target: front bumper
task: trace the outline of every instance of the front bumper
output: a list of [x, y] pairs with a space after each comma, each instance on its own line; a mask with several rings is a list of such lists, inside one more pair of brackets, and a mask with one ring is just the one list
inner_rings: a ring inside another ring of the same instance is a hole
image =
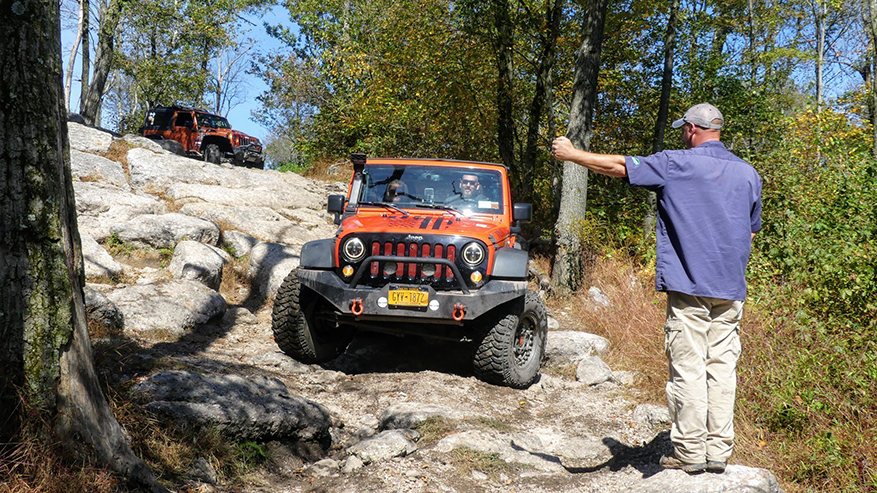
[[233, 148], [234, 159], [239, 162], [249, 162], [254, 163], [263, 161], [263, 153], [261, 145], [250, 144], [244, 145]]
[[[426, 286], [429, 300], [433, 306], [423, 308], [393, 307], [386, 304], [390, 286], [413, 287], [407, 284], [390, 284], [380, 287], [357, 286], [352, 288], [344, 282], [332, 271], [301, 269], [297, 272], [300, 283], [327, 299], [343, 316], [349, 316], [357, 320], [372, 320], [401, 321], [407, 319], [456, 324], [461, 325], [466, 321], [474, 320], [494, 308], [505, 303], [525, 296], [527, 289], [527, 281], [490, 280], [483, 286], [465, 293], [461, 290], [437, 291], [430, 286]], [[354, 314], [354, 300], [360, 300], [362, 313]], [[455, 305], [462, 305], [462, 317], [460, 317], [459, 307], [455, 318]]]

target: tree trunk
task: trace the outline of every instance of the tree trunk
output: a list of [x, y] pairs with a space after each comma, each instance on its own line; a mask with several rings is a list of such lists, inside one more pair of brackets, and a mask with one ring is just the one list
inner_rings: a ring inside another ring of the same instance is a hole
[[[672, 84], [678, 12], [680, 7], [680, 0], [672, 0], [664, 43], [664, 61], [659, 108], [654, 131], [652, 153], [662, 152], [666, 127], [669, 119], [669, 107]], [[645, 236], [652, 236], [655, 232], [657, 208], [657, 200], [655, 192], [649, 192], [648, 198], [649, 202], [649, 210], [643, 222]]]
[[65, 105], [69, 113], [70, 109], [73, 73], [77, 52], [78, 52], [81, 39], [81, 31], [77, 29], [77, 33], [72, 47], [70, 53], [68, 61], [67, 70], [65, 71], [64, 96]]
[[[595, 0], [591, 4], [583, 26], [583, 40], [577, 55], [572, 98], [567, 136], [578, 149], [588, 150], [592, 131], [592, 121], [597, 92], [597, 83], [607, 4], [607, 0]], [[564, 162], [560, 210], [555, 230], [557, 240], [557, 250], [552, 275], [555, 286], [561, 289], [577, 289], [582, 281], [584, 276], [582, 259], [580, 253], [580, 241], [574, 229], [577, 222], [585, 218], [587, 200], [587, 169], [572, 162]]]
[[132, 481], [163, 491], [147, 466], [134, 455], [101, 390], [92, 363], [83, 299], [83, 265], [69, 162], [66, 116], [62, 89], [59, 8], [58, 2], [21, 1], [2, 3], [3, 36], [0, 46], [0, 60], [6, 69], [0, 81], [0, 126], [4, 133], [0, 146], [0, 275], [0, 311], [0, 401], [0, 408], [12, 411], [13, 419], [1, 422], [3, 438], [16, 436], [20, 419], [19, 397], [52, 419], [59, 434], [71, 448], [89, 444], [99, 460]]
[[817, 112], [822, 110], [824, 94], [824, 69], [826, 28], [825, 23], [827, 12], [827, 6], [824, 0], [816, 0], [814, 7], [814, 22], [816, 33], [816, 102]]
[[877, 158], [877, 0], [868, 0], [868, 30], [870, 34], [871, 42], [871, 47], [870, 56], [871, 54], [870, 87], [871, 91], [870, 98], [873, 147], [872, 152]]
[[514, 156], [515, 134], [515, 127], [513, 119], [513, 109], [512, 78], [513, 74], [512, 29], [508, 0], [493, 0], [494, 16], [495, 27], [497, 32], [495, 43], [497, 70], [497, 105], [498, 111], [497, 134], [499, 153], [503, 162], [513, 173], [517, 173]]
[[80, 4], [80, 27], [79, 25], [81, 40], [81, 62], [80, 113], [85, 100], [86, 100], [90, 77], [89, 78], [90, 68], [90, 40], [89, 36], [90, 26], [90, 0], [79, 0]]
[[97, 46], [93, 80], [88, 89], [87, 95], [80, 109], [81, 114], [86, 123], [90, 125], [100, 125], [99, 117], [101, 106], [113, 60], [115, 31], [121, 19], [122, 5], [122, 0], [110, 0], [109, 4], [105, 7], [102, 13]]
[[[563, 4], [562, 0], [554, 0], [553, 4], [547, 4], [546, 19], [547, 31], [542, 41], [539, 66], [537, 71], [535, 92], [529, 112], [527, 137], [525, 150], [520, 168], [522, 172], [520, 178], [520, 183], [530, 183], [530, 178], [537, 156], [537, 150], [541, 140], [539, 130], [544, 110], [552, 99], [549, 94], [552, 89], [552, 82], [551, 75], [555, 61], [555, 50], [558, 37]], [[549, 138], [554, 138], [552, 133]]]

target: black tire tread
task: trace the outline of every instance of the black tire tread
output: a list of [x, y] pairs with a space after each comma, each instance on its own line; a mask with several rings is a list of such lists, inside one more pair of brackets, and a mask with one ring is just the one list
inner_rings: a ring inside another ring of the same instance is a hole
[[[547, 323], [545, 306], [537, 293], [528, 291], [525, 297], [524, 306], [519, 314], [509, 312], [494, 322], [487, 332], [476, 350], [473, 361], [473, 366], [476, 377], [488, 383], [507, 386], [515, 388], [525, 388], [530, 386], [538, 377], [547, 337]], [[525, 315], [528, 310], [533, 311], [532, 316], [536, 319], [537, 332], [533, 350], [535, 355], [539, 360], [534, 371], [529, 375], [525, 375], [521, 379], [512, 362], [514, 358], [510, 356], [517, 327], [521, 316]]]
[[348, 327], [340, 327], [333, 340], [327, 343], [321, 343], [316, 340], [313, 332], [316, 328], [302, 307], [303, 288], [298, 279], [298, 268], [288, 274], [278, 290], [275, 300], [272, 315], [272, 328], [276, 344], [282, 351], [297, 360], [304, 363], [320, 363], [331, 361], [344, 351], [352, 338], [352, 330]]

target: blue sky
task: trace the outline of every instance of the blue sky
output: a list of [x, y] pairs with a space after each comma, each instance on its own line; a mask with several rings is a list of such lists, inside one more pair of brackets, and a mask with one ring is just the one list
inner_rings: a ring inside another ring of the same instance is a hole
[[[245, 100], [229, 112], [228, 119], [234, 128], [263, 140], [268, 136], [268, 130], [251, 119], [251, 112], [258, 109], [259, 104], [256, 98], [268, 88], [260, 79], [246, 74], [244, 83], [247, 88], [247, 94]], [[282, 44], [265, 33], [263, 23], [291, 25], [287, 11], [282, 6], [275, 6], [262, 17], [247, 16], [253, 24], [250, 34], [256, 41], [256, 49], [262, 52], [270, 52], [280, 50], [284, 48]], [[69, 53], [75, 37], [75, 26], [71, 27], [69, 22], [63, 22], [61, 35], [62, 47], [62, 68], [66, 70]], [[71, 92], [71, 101], [72, 111], [77, 112], [80, 88], [79, 75], [81, 71], [78, 56], [73, 71], [73, 80]], [[92, 58], [96, 42], [92, 36]]]

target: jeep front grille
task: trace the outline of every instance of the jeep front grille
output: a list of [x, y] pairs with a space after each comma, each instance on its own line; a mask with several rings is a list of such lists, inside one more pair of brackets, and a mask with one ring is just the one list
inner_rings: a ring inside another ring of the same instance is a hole
[[[380, 279], [394, 281], [407, 281], [422, 280], [438, 282], [445, 281], [453, 281], [454, 273], [450, 267], [437, 264], [426, 264], [419, 262], [396, 262], [395, 270], [388, 275], [385, 271], [385, 265], [377, 261], [371, 261], [369, 273], [372, 280]], [[369, 249], [371, 256], [385, 256], [445, 259], [453, 263], [456, 259], [457, 246], [438, 243], [401, 242], [379, 241], [371, 241]], [[428, 276], [423, 274], [423, 268], [427, 265], [433, 266], [435, 270], [433, 274]]]

